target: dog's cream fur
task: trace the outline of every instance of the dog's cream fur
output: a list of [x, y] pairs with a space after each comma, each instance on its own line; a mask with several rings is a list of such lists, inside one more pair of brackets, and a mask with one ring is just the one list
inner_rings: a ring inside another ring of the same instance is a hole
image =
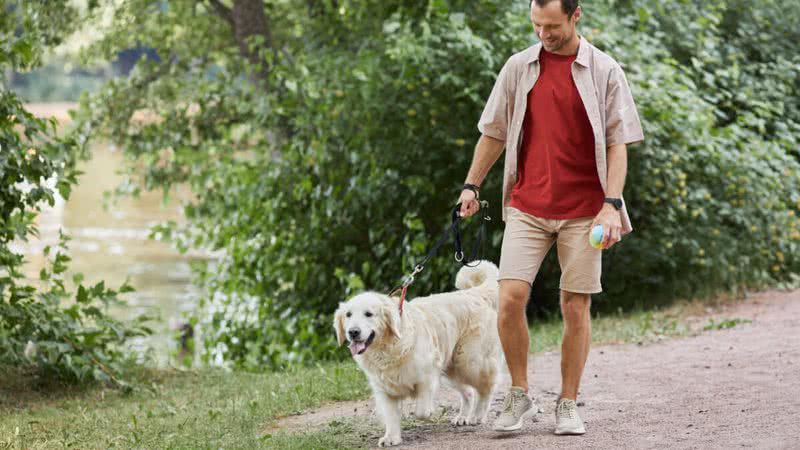
[[[397, 299], [375, 292], [362, 293], [341, 304], [333, 317], [339, 345], [348, 341], [357, 363], [366, 374], [373, 390], [377, 408], [385, 423], [385, 435], [379, 441], [380, 447], [401, 444], [401, 400], [411, 397], [416, 399], [415, 416], [428, 418], [434, 410], [434, 399], [442, 373], [461, 395], [460, 412], [452, 420], [453, 425], [479, 424], [487, 413], [501, 357], [500, 346], [497, 330], [497, 309], [499, 301], [498, 269], [492, 262], [483, 261], [475, 267], [464, 267], [457, 273], [456, 282], [457, 291], [418, 298], [404, 304], [402, 318], [399, 312]], [[361, 334], [352, 335], [357, 329]]]

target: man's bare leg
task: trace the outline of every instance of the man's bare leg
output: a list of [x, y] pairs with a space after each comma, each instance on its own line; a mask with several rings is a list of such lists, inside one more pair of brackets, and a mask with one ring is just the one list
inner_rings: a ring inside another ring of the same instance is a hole
[[525, 419], [536, 414], [538, 409], [528, 394], [527, 365], [529, 346], [529, 336], [525, 310], [530, 290], [530, 284], [521, 280], [501, 280], [499, 284], [500, 288], [500, 304], [498, 316], [498, 330], [505, 357], [512, 380], [512, 385], [505, 397], [501, 412], [494, 422], [493, 427], [494, 431], [515, 431], [521, 429]]
[[590, 294], [581, 294], [562, 291], [560, 301], [563, 320], [563, 331], [561, 365], [562, 381], [562, 389], [560, 398], [576, 400], [580, 382], [588, 356], [591, 340], [591, 317], [590, 313], [591, 299]]
[[511, 377], [512, 385], [523, 389], [528, 393], [527, 362], [530, 340], [527, 321], [525, 311], [530, 291], [530, 283], [520, 280], [507, 279], [499, 281], [500, 303], [498, 315], [498, 332]]

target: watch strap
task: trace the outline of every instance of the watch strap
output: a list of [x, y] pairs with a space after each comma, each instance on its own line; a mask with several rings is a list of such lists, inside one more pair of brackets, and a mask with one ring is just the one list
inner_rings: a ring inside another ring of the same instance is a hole
[[604, 203], [608, 203], [612, 205], [615, 209], [619, 210], [623, 207], [623, 203], [621, 198], [615, 198], [605, 197], [604, 199]]
[[478, 185], [467, 183], [466, 182], [463, 186], [462, 190], [466, 190], [467, 189], [473, 191], [475, 194], [476, 199], [479, 198], [479, 194], [480, 188]]

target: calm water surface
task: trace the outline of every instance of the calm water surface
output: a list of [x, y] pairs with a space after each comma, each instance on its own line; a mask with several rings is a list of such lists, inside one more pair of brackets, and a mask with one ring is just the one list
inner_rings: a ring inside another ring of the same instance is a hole
[[[38, 273], [44, 262], [42, 251], [45, 245], [52, 245], [58, 242], [59, 229], [63, 228], [72, 239], [69, 244], [71, 261], [69, 273], [82, 272], [85, 277], [84, 283], [93, 284], [105, 279], [106, 285], [117, 289], [127, 278], [136, 291], [125, 295], [126, 307], [113, 309], [113, 315], [124, 319], [143, 313], [158, 315], [158, 321], [151, 323], [155, 336], [133, 343], [137, 349], [152, 348], [158, 364], [165, 364], [174, 347], [171, 337], [184, 312], [192, 309], [198, 295], [190, 283], [189, 257], [181, 254], [168, 245], [148, 238], [150, 226], [169, 220], [182, 222], [180, 199], [174, 196], [164, 205], [161, 193], [144, 193], [137, 199], [127, 198], [108, 203], [108, 209], [104, 208], [104, 192], [112, 191], [124, 178], [116, 173], [122, 166], [122, 153], [109, 144], [95, 144], [91, 161], [82, 165], [83, 174], [68, 201], [59, 200], [53, 207], [47, 207], [38, 219], [40, 236], [18, 246], [28, 257], [26, 272], [30, 278], [38, 278]], [[189, 195], [177, 195], [185, 199]]]

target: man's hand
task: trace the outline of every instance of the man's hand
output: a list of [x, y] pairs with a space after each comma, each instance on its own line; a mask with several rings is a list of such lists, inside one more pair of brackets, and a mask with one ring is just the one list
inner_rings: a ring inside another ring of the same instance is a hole
[[476, 213], [481, 208], [474, 192], [469, 189], [464, 189], [462, 192], [458, 202], [462, 205], [459, 213], [460, 217], [465, 218], [470, 216]]
[[602, 241], [603, 248], [606, 249], [611, 247], [621, 240], [621, 219], [620, 212], [611, 205], [609, 204], [605, 204], [593, 221], [592, 228], [596, 225], [599, 224], [603, 226], [604, 235]]

